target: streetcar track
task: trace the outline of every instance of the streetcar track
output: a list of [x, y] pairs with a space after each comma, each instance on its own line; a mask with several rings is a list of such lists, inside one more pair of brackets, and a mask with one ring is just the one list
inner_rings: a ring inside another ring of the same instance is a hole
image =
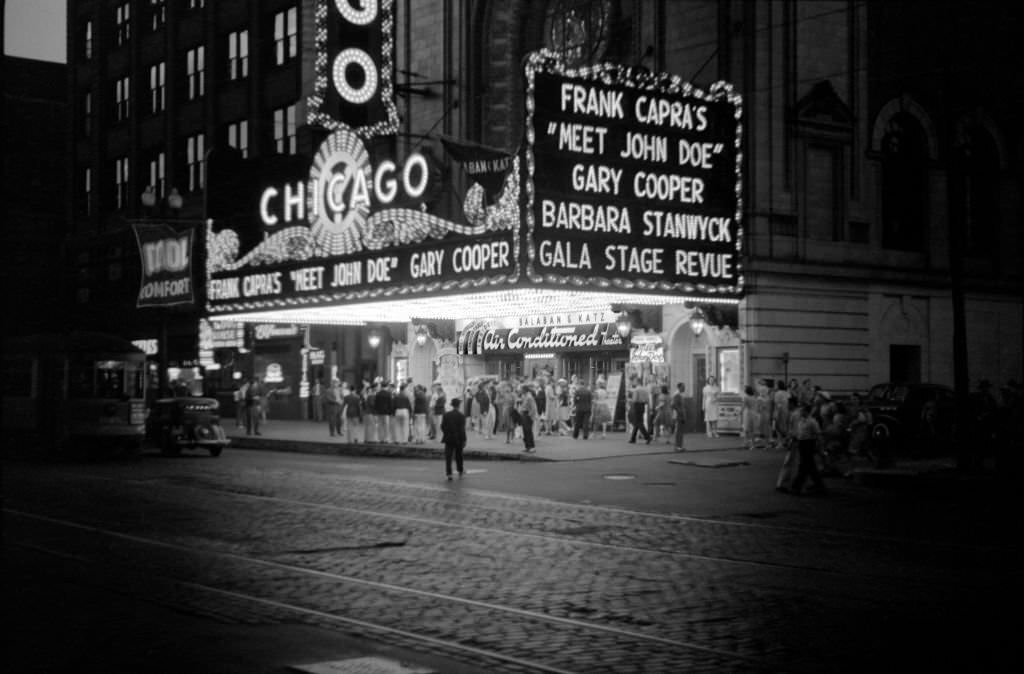
[[[996, 552], [1006, 549], [1000, 546], [971, 544], [850, 531], [832, 528], [793, 526], [689, 515], [634, 510], [613, 506], [561, 501], [544, 497], [531, 496], [460, 486], [460, 491], [482, 498], [496, 498], [528, 504], [539, 504], [647, 518], [671, 522], [707, 524], [801, 535], [825, 536], [869, 543], [912, 544], [942, 549], [978, 552]], [[450, 488], [418, 482], [336, 474], [321, 474], [316, 477], [374, 486], [385, 486], [429, 491], [438, 494], [451, 494]], [[174, 485], [169, 477], [163, 476], [140, 478], [128, 476], [109, 477], [100, 475], [77, 473], [61, 473], [67, 476], [116, 482], [155, 483], [183, 487], [187, 485]], [[513, 508], [500, 507], [484, 504], [474, 504], [474, 509], [513, 513], [521, 512]], [[412, 498], [443, 504], [450, 504], [448, 499], [413, 494]], [[274, 469], [281, 473], [291, 472], [283, 469]]]
[[[455, 522], [357, 507], [258, 494], [210, 485], [179, 484], [165, 477], [149, 478], [112, 477], [75, 473], [70, 475], [82, 479], [119, 483], [158, 484], [167, 489], [187, 490], [299, 507], [306, 507], [446, 528], [564, 543], [586, 547], [638, 553], [653, 553], [707, 562], [757, 568], [816, 573], [820, 575], [842, 578], [853, 578], [914, 585], [925, 588], [937, 585], [948, 586], [953, 582], [948, 578], [932, 579], [920, 576], [908, 577], [867, 572], [862, 570], [833, 569], [816, 566], [701, 554], [679, 550], [586, 540], [579, 537], [520, 531], [461, 522]], [[418, 488], [441, 492], [446, 492], [428, 485], [332, 475], [331, 479], [362, 484]], [[793, 528], [738, 522], [738, 526], [818, 537], [824, 536], [822, 530], [807, 531]], [[530, 503], [536, 502], [559, 506], [578, 506], [548, 499], [534, 499], [530, 497], [508, 496], [478, 489], [474, 495], [501, 496]], [[661, 519], [727, 526], [735, 525], [731, 521], [661, 515]], [[473, 504], [473, 509], [504, 513], [523, 514], [515, 509]], [[647, 517], [648, 513], [584, 505], [583, 508]], [[906, 545], [908, 541], [884, 537], [874, 538], [852, 535], [855, 539]], [[407, 494], [406, 498], [428, 501], [446, 506], [452, 504], [448, 500]], [[986, 549], [967, 546], [952, 546], [975, 551]], [[957, 582], [958, 587], [971, 588], [976, 586]], [[945, 547], [924, 541], [923, 545]], [[571, 518], [553, 515], [571, 522]]]
[[[184, 580], [164, 577], [164, 580], [201, 592], [205, 592], [224, 597], [257, 603], [270, 608], [295, 612], [305, 616], [371, 631], [382, 632], [424, 642], [442, 649], [459, 651], [486, 658], [490, 658], [552, 674], [575, 674], [570, 671], [551, 667], [543, 664], [469, 646], [391, 627], [266, 598], [224, 589]], [[25, 542], [13, 542], [15, 546], [68, 561], [96, 565], [100, 563], [83, 556]]]
[[[4, 507], [3, 513], [103, 536], [139, 545], [213, 557], [262, 567], [286, 573], [302, 575], [424, 598], [507, 614], [539, 622], [553, 623], [577, 629], [702, 653], [760, 668], [773, 663], [753, 657], [689, 642], [530, 610], [393, 584], [308, 568], [231, 552], [205, 549], [116, 531], [100, 527]], [[494, 658], [517, 665], [530, 667], [546, 672], [569, 674], [569, 670], [564, 670], [495, 652], [408, 631], [267, 598], [171, 577], [166, 580], [232, 598], [258, 602], [267, 606], [298, 611], [304, 614], [391, 633], [427, 642], [437, 646], [462, 650], [475, 655]], [[29, 543], [17, 542], [25, 547], [98, 565], [99, 561]], [[787, 665], [787, 671], [795, 671], [791, 665]]]

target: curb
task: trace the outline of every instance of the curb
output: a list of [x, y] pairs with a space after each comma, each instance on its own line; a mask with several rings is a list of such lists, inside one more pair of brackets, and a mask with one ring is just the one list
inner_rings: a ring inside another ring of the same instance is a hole
[[[431, 447], [420, 445], [366, 444], [351, 444], [256, 438], [247, 435], [243, 438], [233, 438], [230, 447], [243, 449], [329, 455], [375, 457], [443, 459], [445, 451], [440, 447]], [[470, 449], [466, 449], [463, 454], [465, 459], [486, 460], [504, 460], [526, 462], [548, 462], [556, 460], [538, 456], [534, 454], [510, 454]]]

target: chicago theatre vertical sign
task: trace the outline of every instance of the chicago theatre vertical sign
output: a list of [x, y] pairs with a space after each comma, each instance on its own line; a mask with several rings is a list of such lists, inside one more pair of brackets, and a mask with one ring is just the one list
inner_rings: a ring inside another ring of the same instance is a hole
[[742, 291], [741, 246], [741, 97], [722, 81], [703, 91], [673, 76], [610, 64], [568, 68], [551, 52], [534, 52], [526, 59], [526, 155], [524, 173], [527, 275], [532, 282], [553, 286], [582, 285], [618, 290], [679, 293], [704, 296], [735, 297]]

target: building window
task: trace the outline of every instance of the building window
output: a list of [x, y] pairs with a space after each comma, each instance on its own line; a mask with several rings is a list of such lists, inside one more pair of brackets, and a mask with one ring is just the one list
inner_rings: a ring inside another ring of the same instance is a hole
[[229, 33], [228, 38], [228, 80], [236, 80], [244, 78], [248, 76], [249, 61], [249, 34], [247, 29], [235, 32]]
[[243, 158], [248, 158], [248, 124], [247, 120], [243, 120], [229, 124], [227, 130], [227, 139], [230, 146], [240, 151]]
[[92, 214], [93, 208], [93, 180], [91, 167], [85, 167], [82, 172], [81, 177], [81, 189], [80, 212], [84, 215], [88, 216]]
[[204, 134], [200, 133], [186, 138], [186, 163], [187, 183], [189, 191], [201, 190], [204, 184], [203, 175], [203, 169], [205, 150], [205, 143]]
[[153, 186], [157, 199], [162, 200], [166, 195], [166, 160], [165, 153], [161, 151], [156, 154], [149, 162], [149, 179], [148, 186]]
[[978, 257], [990, 257], [994, 255], [998, 244], [1000, 191], [1000, 173], [998, 151], [990, 133], [978, 126], [959, 128], [951, 176], [952, 218], [962, 234], [961, 243], [966, 254]]
[[161, 112], [165, 109], [166, 102], [165, 97], [165, 82], [166, 70], [164, 61], [150, 67], [151, 112], [154, 114]]
[[82, 55], [85, 60], [90, 60], [93, 55], [93, 24], [92, 20], [85, 20], [82, 31]]
[[812, 239], [828, 241], [840, 241], [845, 238], [844, 219], [842, 211], [841, 152], [840, 148], [809, 145], [806, 150], [805, 158], [806, 166], [806, 212], [807, 236]]
[[166, 23], [166, 0], [149, 0], [150, 22], [151, 31], [156, 31]]
[[567, 64], [572, 66], [595, 63], [601, 60], [609, 46], [613, 9], [613, 2], [609, 0], [554, 0], [548, 4], [545, 19], [545, 43], [548, 48], [560, 54]]
[[274, 15], [275, 65], [282, 65], [297, 56], [298, 50], [298, 9], [293, 7]]
[[891, 249], [914, 251], [922, 250], [925, 242], [925, 209], [927, 190], [927, 159], [925, 135], [921, 126], [914, 117], [906, 113], [899, 113], [890, 120], [882, 140], [882, 205], [883, 247]]
[[82, 96], [82, 132], [87, 137], [91, 135], [92, 123], [92, 115], [93, 111], [92, 106], [92, 91], [85, 91]]
[[119, 79], [115, 82], [114, 100], [115, 104], [114, 108], [116, 121], [123, 121], [128, 119], [130, 111], [130, 78], [127, 76]]
[[129, 40], [131, 35], [130, 26], [130, 2], [125, 2], [118, 5], [115, 9], [115, 22], [116, 26], [115, 37], [115, 45], [120, 46], [126, 44]]
[[297, 150], [296, 121], [296, 106], [292, 105], [285, 108], [275, 110], [273, 114], [274, 124], [274, 139], [276, 152], [282, 154], [295, 154]]
[[201, 97], [205, 94], [205, 46], [199, 46], [188, 51], [186, 55], [187, 94], [189, 100], [194, 100]]
[[127, 157], [122, 157], [114, 160], [114, 182], [115, 180], [114, 204], [116, 210], [122, 210], [127, 206], [129, 174], [129, 162]]

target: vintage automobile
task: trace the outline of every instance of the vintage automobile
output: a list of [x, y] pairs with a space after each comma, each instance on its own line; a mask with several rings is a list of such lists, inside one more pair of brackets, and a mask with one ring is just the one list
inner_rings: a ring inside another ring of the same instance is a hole
[[184, 449], [205, 449], [216, 458], [230, 442], [220, 422], [218, 401], [212, 398], [183, 396], [156, 400], [147, 420], [146, 427], [146, 438], [158, 447], [164, 455], [178, 455]]
[[873, 422], [871, 433], [872, 443], [890, 453], [899, 449], [914, 454], [941, 454], [945, 450], [952, 428], [954, 392], [951, 387], [939, 384], [917, 383], [912, 384], [882, 383], [872, 387], [863, 403], [872, 412]]

